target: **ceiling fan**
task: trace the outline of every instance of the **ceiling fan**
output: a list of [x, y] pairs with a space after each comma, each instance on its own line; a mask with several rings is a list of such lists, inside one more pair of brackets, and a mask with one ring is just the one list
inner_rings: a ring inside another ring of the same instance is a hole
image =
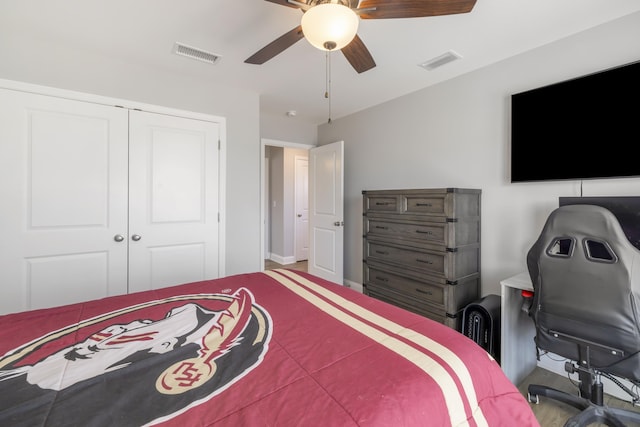
[[[376, 66], [375, 62], [369, 51], [357, 34], [357, 24], [360, 19], [388, 19], [422, 17], [466, 13], [471, 12], [477, 0], [358, 0], [285, 0], [265, 0], [284, 6], [301, 9], [304, 14], [301, 24], [270, 43], [245, 60], [245, 63], [256, 64], [262, 64], [271, 59], [305, 37], [315, 46], [325, 51], [341, 50], [344, 55], [353, 68], [360, 74]], [[340, 43], [330, 38], [312, 40], [311, 23], [305, 23], [305, 19], [311, 22], [311, 16], [325, 15], [317, 19], [327, 19], [328, 13], [320, 13], [320, 9], [331, 7], [329, 5], [338, 6], [350, 16], [346, 18], [352, 26], [351, 33], [347, 38], [346, 42]], [[351, 3], [358, 3], [355, 7]]]

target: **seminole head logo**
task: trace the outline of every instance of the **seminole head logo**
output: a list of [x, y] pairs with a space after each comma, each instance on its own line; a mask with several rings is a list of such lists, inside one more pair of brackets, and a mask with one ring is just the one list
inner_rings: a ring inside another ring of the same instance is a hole
[[91, 318], [59, 329], [9, 352], [0, 359], [0, 424], [65, 425], [63, 421], [73, 414], [74, 421], [84, 425], [119, 425], [141, 425], [171, 418], [220, 394], [249, 373], [263, 361], [271, 335], [271, 320], [267, 312], [256, 304], [250, 291], [241, 287], [234, 294], [203, 294], [178, 296], [139, 304]]

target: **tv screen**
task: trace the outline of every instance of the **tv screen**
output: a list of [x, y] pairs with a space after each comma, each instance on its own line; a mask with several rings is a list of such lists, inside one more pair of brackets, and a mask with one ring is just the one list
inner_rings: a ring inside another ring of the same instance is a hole
[[634, 153], [640, 142], [640, 61], [577, 78], [511, 95], [511, 182], [555, 180], [575, 180], [599, 178], [640, 176], [640, 160]]
[[584, 197], [559, 197], [559, 206], [582, 204], [587, 204], [601, 206], [611, 211], [617, 219], [627, 238], [636, 248], [640, 250], [640, 197], [632, 196], [586, 196]]

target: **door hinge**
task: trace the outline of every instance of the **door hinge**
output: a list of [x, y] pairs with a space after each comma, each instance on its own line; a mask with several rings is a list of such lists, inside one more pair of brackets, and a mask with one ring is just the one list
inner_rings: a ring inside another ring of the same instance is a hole
[[217, 215], [218, 223], [220, 222], [220, 214], [218, 211]]
[[218, 150], [222, 149], [221, 148], [221, 141], [219, 138], [218, 143]]

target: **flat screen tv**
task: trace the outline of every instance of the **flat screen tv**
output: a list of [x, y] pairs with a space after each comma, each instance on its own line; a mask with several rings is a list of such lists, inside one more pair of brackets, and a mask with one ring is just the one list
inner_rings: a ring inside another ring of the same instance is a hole
[[577, 78], [511, 95], [511, 182], [558, 180], [575, 180], [603, 178], [640, 176], [640, 158], [633, 154], [640, 144], [640, 61]]

